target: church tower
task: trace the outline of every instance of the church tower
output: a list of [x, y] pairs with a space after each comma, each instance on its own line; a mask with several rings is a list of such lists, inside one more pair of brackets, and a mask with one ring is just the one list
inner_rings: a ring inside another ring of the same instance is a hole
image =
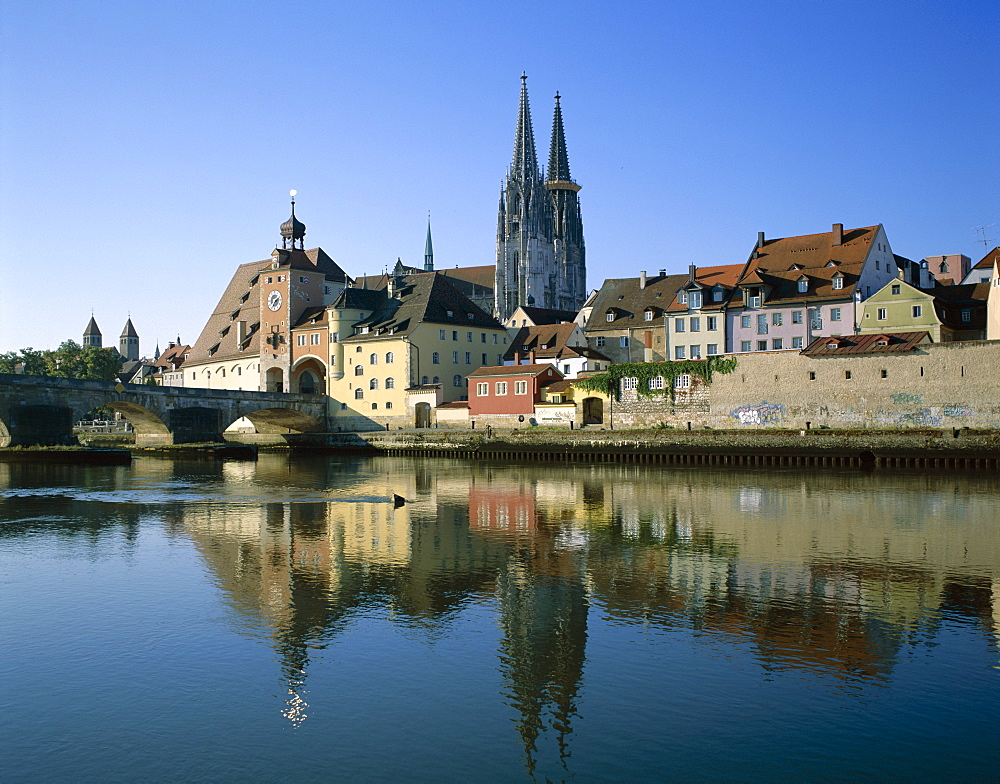
[[553, 125], [548, 178], [538, 165], [526, 85], [526, 76], [523, 72], [512, 162], [501, 192], [498, 214], [497, 255], [495, 296], [497, 316], [504, 321], [519, 305], [568, 310], [575, 310], [582, 306], [585, 296], [585, 266], [582, 223], [577, 195], [580, 188], [570, 177], [561, 110], [557, 94]]
[[102, 334], [98, 327], [95, 318], [92, 316], [86, 327], [84, 332], [82, 342], [83, 347], [91, 347], [102, 348]]
[[119, 352], [126, 360], [139, 361], [139, 337], [129, 317], [124, 327], [119, 339]]

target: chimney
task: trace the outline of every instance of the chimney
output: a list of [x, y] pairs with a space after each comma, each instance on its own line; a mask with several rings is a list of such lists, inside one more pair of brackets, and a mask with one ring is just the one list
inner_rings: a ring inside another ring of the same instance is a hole
[[765, 232], [759, 230], [758, 234], [756, 248], [759, 249], [763, 247], [765, 243]]
[[515, 351], [513, 357], [514, 365], [520, 365], [521, 361], [521, 357], [520, 352]]
[[695, 281], [696, 273], [696, 265], [690, 263], [689, 268], [689, 282], [693, 283]]
[[529, 364], [533, 364], [532, 365], [536, 363], [536, 353], [534, 349], [529, 350]]
[[394, 298], [396, 293], [396, 283], [395, 278], [390, 274], [387, 278], [387, 293], [389, 298]]
[[659, 272], [659, 276], [661, 277], [665, 277], [666, 275], [666, 270], [664, 269], [660, 269]]
[[[247, 336], [247, 323], [244, 319], [236, 322], [236, 339], [238, 344], [242, 344], [245, 340]], [[172, 342], [170, 346], [173, 346]]]
[[842, 244], [843, 240], [843, 223], [832, 223], [831, 242], [832, 246], [838, 246]]
[[639, 288], [641, 290], [645, 289], [647, 282], [647, 275], [645, 270], [640, 272]]

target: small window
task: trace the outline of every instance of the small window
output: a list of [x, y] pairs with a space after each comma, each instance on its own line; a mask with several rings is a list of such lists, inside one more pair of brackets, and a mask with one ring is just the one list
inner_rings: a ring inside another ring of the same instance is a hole
[[966, 323], [971, 321], [971, 310], [962, 310], [961, 314], [961, 318], [962, 322], [966, 322]]
[[767, 340], [757, 340], [757, 351], [766, 351], [768, 346]]
[[688, 304], [688, 292], [683, 291], [678, 294], [678, 302], [681, 304]]
[[749, 298], [749, 306], [752, 308], [760, 308], [762, 304], [762, 297], [759, 295], [754, 295]]
[[690, 332], [700, 332], [700, 318], [692, 317], [690, 320]]
[[377, 390], [379, 387], [379, 383], [377, 378], [371, 378], [369, 385], [370, 390]]
[[751, 317], [748, 315], [744, 315], [740, 317], [740, 324], [741, 328], [750, 328], [751, 324]]
[[664, 389], [664, 378], [661, 376], [656, 376], [648, 380], [648, 388], [651, 390], [660, 390]]
[[457, 374], [453, 376], [453, 387], [463, 387], [463, 379], [461, 375]]
[[882, 321], [887, 320], [887, 308], [881, 307], [877, 309], [877, 320]]
[[673, 382], [674, 389], [690, 389], [691, 385], [691, 380], [692, 378], [690, 374], [680, 374], [674, 378], [674, 384]]
[[913, 305], [912, 308], [912, 316], [915, 318], [920, 318], [922, 315], [922, 305]]
[[783, 350], [783, 340], [780, 338], [774, 338], [772, 341], [772, 346], [773, 350]]
[[[798, 293], [808, 293], [808, 279], [802, 277], [797, 282], [797, 287]], [[835, 283], [834, 287], [836, 288], [836, 278]]]
[[446, 330], [440, 328], [439, 333], [439, 339], [441, 340], [445, 340], [446, 338]]
[[772, 314], [772, 326], [782, 326], [783, 320], [783, 314], [780, 312], [776, 312]]
[[748, 339], [744, 341], [741, 341], [741, 352], [749, 352], [751, 349], [751, 343]]
[[457, 342], [459, 338], [458, 337], [458, 331], [452, 331], [452, 340], [453, 342]]
[[885, 369], [881, 369], [880, 372], [880, 377], [884, 379], [887, 378], [887, 370]]
[[701, 359], [701, 345], [692, 345], [689, 347], [690, 355], [690, 359]]
[[845, 379], [849, 381], [852, 377], [852, 371], [848, 370], [845, 370]]
[[717, 331], [717, 317], [711, 316], [706, 318], [706, 327], [708, 331]]
[[652, 310], [647, 309], [644, 313], [644, 320], [647, 321], [652, 321], [654, 317], [654, 314]]
[[675, 330], [677, 333], [681, 333], [685, 332], [686, 326], [685, 319], [680, 318], [675, 320]]
[[507, 390], [508, 386], [507, 382], [496, 382], [495, 387], [495, 394], [499, 396], [503, 395], [507, 395]]
[[385, 408], [388, 409], [392, 409], [392, 402], [386, 402], [385, 404]]
[[605, 337], [601, 336], [599, 336], [596, 340], [596, 345], [599, 347], [604, 347], [605, 345]]
[[832, 288], [835, 290], [842, 290], [844, 285], [843, 276], [839, 275], [835, 275], [832, 280]]
[[816, 380], [816, 375], [815, 371], [809, 371], [808, 374], [808, 380], [812, 381]]
[[514, 381], [514, 395], [522, 395], [527, 394], [527, 381], [525, 380]]
[[306, 335], [300, 334], [296, 336], [296, 344], [299, 346], [306, 346]]
[[700, 309], [702, 306], [702, 295], [700, 291], [692, 291], [689, 295], [689, 309]]
[[801, 349], [803, 346], [803, 337], [792, 337], [792, 349]]
[[899, 295], [901, 290], [901, 286], [897, 284], [895, 284], [891, 286], [891, 294], [894, 295]]
[[440, 381], [440, 380], [439, 376], [434, 376], [432, 379], [432, 383], [434, 384], [438, 384]]
[[685, 346], [675, 346], [675, 360], [682, 360], [686, 358], [686, 350]]
[[636, 390], [638, 386], [638, 379], [635, 377], [623, 377], [621, 380], [621, 388], [623, 391]]
[[792, 312], [792, 324], [803, 324], [803, 311], [797, 310]]
[[467, 342], [473, 342], [473, 333], [471, 332], [467, 332]]
[[378, 356], [375, 352], [370, 355], [369, 361], [371, 365], [377, 365], [378, 363]]
[[471, 353], [469, 352], [465, 352], [465, 364], [469, 365], [470, 364], [472, 363], [471, 357]]
[[615, 317], [613, 312], [608, 312], [606, 315], [606, 321], [610, 323], [614, 321]]
[[707, 355], [713, 356], [718, 354], [718, 344], [707, 344]]
[[830, 313], [830, 321], [841, 321], [841, 308], [831, 308]]
[[363, 399], [363, 389], [359, 386], [355, 391], [354, 395], [355, 399]]
[[480, 397], [484, 397], [489, 395], [489, 386], [488, 382], [477, 382], [476, 394]]
[[487, 343], [487, 336], [485, 332], [481, 333], [481, 343]]
[[454, 364], [458, 364], [459, 362], [459, 352], [457, 351], [453, 351], [452, 354], [452, 363]]
[[362, 376], [364, 371], [362, 365], [356, 365], [354, 369], [354, 375], [357, 376]]
[[385, 363], [388, 364], [392, 364], [394, 360], [394, 353], [392, 352], [387, 352], [385, 356]]
[[394, 377], [389, 377], [385, 379], [385, 389], [394, 389]]
[[429, 377], [425, 375], [424, 374], [421, 378], [421, 385], [425, 385], [429, 384]]
[[620, 339], [620, 348], [629, 348], [629, 336], [621, 336]]

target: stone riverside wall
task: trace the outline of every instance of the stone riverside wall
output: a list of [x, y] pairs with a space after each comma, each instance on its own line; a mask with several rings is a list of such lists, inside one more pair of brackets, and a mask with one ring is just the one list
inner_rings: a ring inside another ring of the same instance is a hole
[[805, 357], [796, 352], [751, 353], [737, 356], [738, 366], [731, 375], [716, 375], [708, 386], [695, 377], [691, 390], [678, 390], [672, 404], [668, 397], [637, 397], [635, 392], [626, 392], [610, 405], [614, 429], [665, 425], [681, 429], [833, 428], [838, 429], [955, 428], [1000, 428], [1000, 341], [972, 341], [956, 343], [928, 344], [908, 354], [843, 357]]

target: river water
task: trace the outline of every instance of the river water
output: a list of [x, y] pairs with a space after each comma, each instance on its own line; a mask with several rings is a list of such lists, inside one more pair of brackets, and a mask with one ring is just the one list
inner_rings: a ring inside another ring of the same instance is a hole
[[775, 470], [757, 472], [647, 467], [512, 465], [398, 458], [289, 457], [265, 454], [256, 463], [138, 459], [131, 468], [0, 465], [0, 781], [434, 781], [981, 781], [997, 779], [1000, 708], [1000, 481], [994, 476]]

